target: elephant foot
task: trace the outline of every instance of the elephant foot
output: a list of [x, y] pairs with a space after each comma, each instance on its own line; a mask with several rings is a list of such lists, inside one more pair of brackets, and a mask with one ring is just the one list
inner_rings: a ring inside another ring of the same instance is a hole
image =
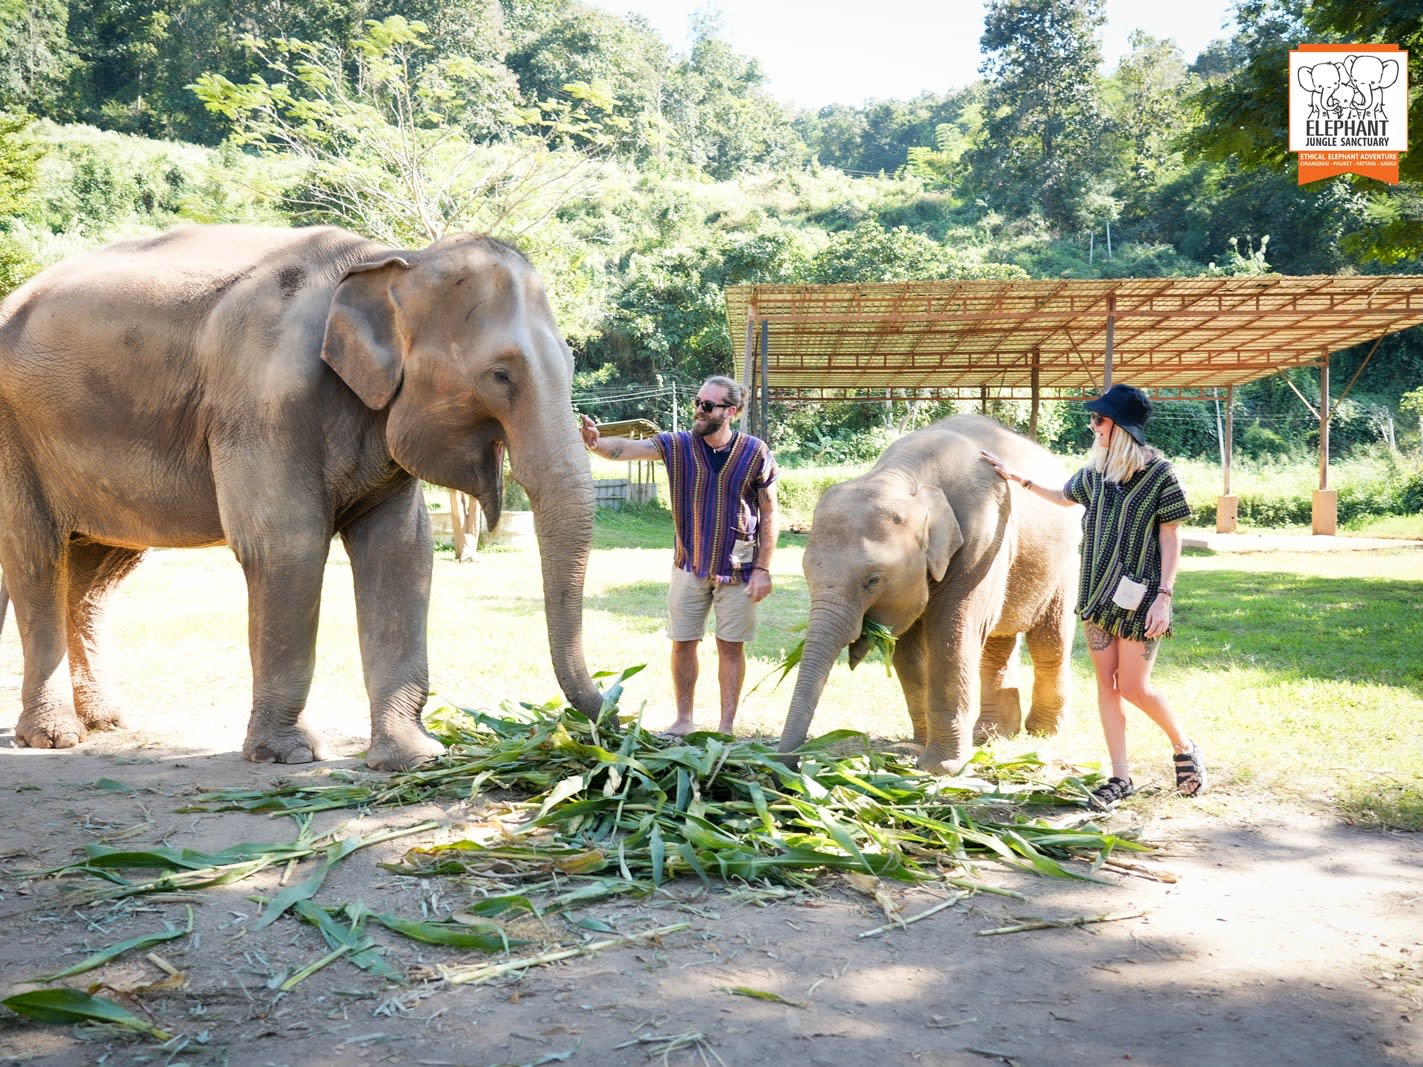
[[86, 739], [88, 731], [72, 710], [66, 707], [35, 711], [26, 710], [21, 714], [15, 729], [15, 746], [41, 749], [66, 749], [75, 747]]
[[446, 750], [444, 745], [416, 724], [382, 732], [373, 739], [366, 756], [367, 765], [373, 770], [386, 771], [401, 771], [408, 770], [442, 755]]
[[925, 746], [922, 741], [902, 741], [888, 744], [886, 750], [897, 755], [918, 757], [924, 750]]
[[254, 725], [250, 726], [243, 747], [243, 758], [251, 762], [293, 764], [316, 762], [331, 758], [330, 750], [322, 739], [300, 727], [295, 726], [283, 729], [262, 729]]
[[934, 754], [927, 750], [919, 756], [916, 764], [919, 769], [931, 774], [952, 776], [958, 775], [969, 761], [972, 755], [972, 751], [960, 757], [945, 757]]
[[1032, 712], [1026, 722], [1026, 731], [1034, 736], [1045, 737], [1053, 736], [1058, 733], [1062, 715], [1061, 709], [1048, 712]]
[[973, 731], [973, 740], [975, 745], [983, 745], [1007, 736], [1000, 728], [997, 723], [980, 720], [975, 724]]
[[78, 718], [87, 729], [94, 731], [101, 731], [121, 729], [126, 725], [125, 717], [118, 708], [106, 702], [85, 702], [78, 707]]

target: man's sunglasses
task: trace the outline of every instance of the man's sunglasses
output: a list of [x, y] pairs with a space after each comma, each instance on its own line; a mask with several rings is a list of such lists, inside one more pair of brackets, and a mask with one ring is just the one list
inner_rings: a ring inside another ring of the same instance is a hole
[[692, 400], [692, 406], [694, 410], [699, 410], [705, 413], [711, 413], [720, 408], [728, 408], [735, 405], [727, 403], [716, 403], [698, 398]]
[[1106, 417], [1096, 412], [1089, 413], [1089, 423], [1094, 426], [1098, 425], [1105, 420]]

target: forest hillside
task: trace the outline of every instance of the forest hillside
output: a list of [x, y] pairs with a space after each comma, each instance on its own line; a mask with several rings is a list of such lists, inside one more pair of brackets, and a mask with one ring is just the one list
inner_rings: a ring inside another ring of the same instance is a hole
[[[793, 112], [769, 95], [759, 65], [720, 38], [714, 13], [700, 15], [688, 50], [677, 52], [639, 17], [618, 17], [570, 0], [331, 0], [297, 5], [249, 0], [0, 0], [0, 291], [82, 247], [187, 221], [333, 222], [397, 244], [418, 246], [452, 230], [490, 232], [522, 247], [545, 277], [578, 366], [577, 405], [602, 420], [644, 415], [668, 425], [677, 391], [733, 366], [722, 290], [731, 283], [1417, 272], [1423, 250], [1423, 162], [1406, 153], [1398, 186], [1344, 176], [1299, 186], [1285, 140], [1287, 52], [1299, 42], [1387, 41], [1412, 50], [1412, 128], [1423, 129], [1423, 26], [1405, 5], [1358, 5], [1347, 0], [1239, 0], [1232, 33], [1194, 56], [1140, 33], [1115, 69], [1101, 72], [1102, 0], [990, 0], [980, 32], [984, 61], [978, 81], [945, 94]], [[1342, 455], [1359, 448], [1419, 453], [1423, 342], [1417, 330], [1386, 339], [1368, 362], [1362, 349], [1333, 357], [1335, 381], [1353, 383], [1334, 420], [1330, 447]], [[949, 409], [908, 396], [895, 403], [788, 409], [777, 418], [778, 452], [791, 462], [847, 462], [875, 454], [887, 438]], [[1305, 453], [1314, 441], [1317, 374], [1301, 370], [1235, 392], [1236, 448], [1248, 455]], [[1173, 404], [1158, 433], [1172, 454], [1211, 455], [1219, 449], [1216, 405]], [[1044, 424], [1070, 447], [1077, 429], [1049, 417]]]

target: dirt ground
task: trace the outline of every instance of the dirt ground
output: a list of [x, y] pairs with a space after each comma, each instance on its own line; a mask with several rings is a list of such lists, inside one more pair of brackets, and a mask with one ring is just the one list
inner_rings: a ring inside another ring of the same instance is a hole
[[[16, 749], [12, 741], [17, 696], [13, 676], [0, 685], [0, 812], [7, 830], [0, 851], [0, 996], [31, 989], [25, 978], [59, 969], [124, 939], [193, 921], [193, 933], [153, 949], [178, 978], [139, 951], [66, 983], [116, 996], [125, 991], [180, 1042], [168, 1048], [111, 1030], [35, 1024], [0, 1009], [0, 1061], [49, 1065], [171, 1063], [286, 1064], [856, 1064], [1196, 1064], [1403, 1065], [1423, 1062], [1423, 839], [1354, 830], [1324, 816], [1265, 805], [1223, 789], [1199, 801], [1146, 805], [1157, 816], [1138, 829], [1161, 849], [1137, 870], [1105, 870], [1103, 884], [1062, 882], [982, 863], [971, 877], [1024, 898], [977, 893], [912, 925], [866, 936], [886, 921], [879, 904], [841, 878], [785, 900], [678, 883], [653, 900], [600, 904], [581, 912], [616, 932], [591, 932], [554, 917], [541, 936], [571, 946], [685, 923], [675, 932], [477, 984], [450, 984], [440, 968], [479, 962], [474, 955], [375, 933], [409, 986], [377, 980], [340, 959], [283, 993], [275, 986], [328, 951], [316, 930], [288, 916], [257, 932], [255, 894], [276, 892], [280, 869], [228, 887], [118, 905], [65, 906], [64, 895], [80, 885], [18, 873], [67, 863], [89, 841], [215, 849], [239, 842], [291, 840], [291, 819], [178, 811], [201, 787], [253, 787], [322, 770], [249, 765], [239, 758], [242, 723], [179, 710], [64, 753]], [[415, 880], [381, 869], [418, 839], [400, 839], [353, 854], [336, 867], [317, 900], [354, 901], [409, 916], [457, 912], [470, 893], [456, 880]], [[476, 800], [460, 808], [399, 811], [354, 821], [356, 832], [440, 818], [446, 838], [481, 817]], [[945, 900], [945, 890], [889, 888], [907, 917]], [[981, 936], [1014, 922], [1104, 917], [1105, 922]], [[1112, 816], [1114, 826], [1134, 826], [1145, 813], [1128, 806]], [[354, 813], [318, 815], [317, 826], [334, 829]], [[338, 751], [354, 755], [362, 739], [336, 737]]]

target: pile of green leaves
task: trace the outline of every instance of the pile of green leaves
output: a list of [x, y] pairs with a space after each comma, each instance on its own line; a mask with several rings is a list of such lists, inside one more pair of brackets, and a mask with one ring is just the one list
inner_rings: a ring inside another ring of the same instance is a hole
[[620, 676], [600, 714], [592, 718], [560, 704], [507, 706], [498, 714], [446, 706], [433, 722], [450, 751], [434, 764], [380, 779], [340, 772], [341, 781], [266, 791], [230, 790], [202, 794], [198, 808], [299, 813], [346, 807], [375, 808], [499, 795], [505, 808], [478, 838], [412, 849], [394, 869], [413, 875], [478, 875], [498, 869], [506, 886], [512, 870], [531, 883], [566, 888], [567, 878], [591, 880], [608, 892], [647, 892], [675, 877], [806, 886], [827, 870], [854, 871], [907, 882], [931, 879], [976, 857], [989, 857], [1050, 876], [1087, 877], [1066, 864], [1074, 860], [1100, 863], [1117, 847], [1143, 847], [1088, 825], [1066, 828], [1029, 813], [1081, 804], [1087, 785], [1075, 776], [1044, 785], [1041, 763], [1031, 756], [1000, 765], [981, 758], [975, 778], [946, 779], [924, 774], [894, 755], [870, 750], [863, 735], [845, 731], [828, 734], [802, 747], [794, 770], [770, 746], [704, 732], [668, 741], [617, 714], [622, 681], [637, 669]]
[[[511, 917], [543, 918], [615, 896], [648, 894], [679, 875], [732, 884], [770, 895], [809, 885], [831, 870], [907, 882], [942, 880], [966, 889], [991, 889], [960, 877], [973, 858], [986, 857], [1049, 876], [1085, 878], [1116, 849], [1144, 847], [1093, 827], [1079, 811], [1061, 818], [1062, 807], [1080, 805], [1090, 783], [1071, 776], [1047, 785], [1035, 756], [999, 764], [980, 758], [974, 778], [946, 779], [923, 774], [848, 730], [824, 736], [799, 750], [793, 767], [766, 744], [705, 733], [667, 740], [618, 715], [617, 700], [634, 667], [615, 680], [600, 713], [592, 718], [562, 704], [506, 706], [498, 714], [445, 706], [433, 723], [450, 750], [441, 759], [412, 771], [386, 776], [337, 770], [326, 783], [205, 792], [187, 809], [283, 813], [296, 821], [298, 836], [287, 843], [239, 844], [215, 853], [169, 848], [87, 846], [82, 860], [32, 875], [97, 880], [70, 895], [70, 903], [92, 903], [233, 884], [274, 866], [307, 863], [306, 874], [267, 899], [254, 931], [289, 915], [319, 929], [330, 951], [298, 969], [272, 977], [272, 987], [285, 992], [339, 958], [390, 982], [404, 980], [367, 930], [374, 925], [418, 942], [504, 955], [524, 941]], [[373, 911], [360, 901], [321, 905], [316, 899], [333, 867], [358, 850], [402, 836], [427, 835], [446, 824], [427, 820], [355, 837], [344, 829], [317, 834], [311, 820], [317, 811], [388, 809], [423, 803], [456, 803], [478, 798], [488, 817], [471, 838], [413, 847], [387, 868], [410, 876], [458, 877], [470, 887], [471, 903], [450, 919], [417, 919]], [[93, 1021], [133, 1029], [165, 1042], [171, 1035], [93, 992], [55, 986], [5, 998], [4, 1006], [41, 1022]], [[187, 929], [170, 928], [121, 942], [60, 971], [27, 979], [46, 986], [191, 932], [191, 914]], [[448, 972], [449, 981], [475, 981], [626, 941], [622, 938]], [[587, 916], [570, 920], [576, 928], [613, 932], [612, 927]], [[672, 925], [630, 936], [651, 937], [683, 927]], [[1060, 812], [1056, 826], [1042, 815], [1050, 807]]]

